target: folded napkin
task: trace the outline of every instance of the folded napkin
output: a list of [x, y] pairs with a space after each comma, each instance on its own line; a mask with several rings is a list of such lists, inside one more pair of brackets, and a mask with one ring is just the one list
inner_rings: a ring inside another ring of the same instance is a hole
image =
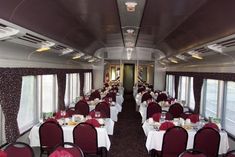
[[85, 122], [88, 123], [94, 126], [95, 127], [100, 127], [101, 126], [99, 122], [95, 119], [91, 118], [93, 119], [89, 119]]
[[[106, 114], [100, 111], [98, 111], [92, 110], [89, 114], [92, 118], [106, 118], [108, 116], [104, 115]], [[100, 112], [100, 116], [98, 117], [97, 117], [96, 112]]]
[[7, 157], [7, 153], [1, 150], [0, 151], [0, 157]]
[[56, 119], [66, 118], [69, 117], [69, 113], [68, 115], [67, 111], [63, 117], [61, 113], [62, 113], [62, 111], [58, 111], [57, 113], [56, 111], [55, 118]]
[[152, 115], [153, 120], [157, 122], [159, 122], [159, 121], [161, 117], [161, 113], [156, 113]]
[[197, 123], [199, 120], [199, 114], [192, 114], [188, 116], [188, 119], [190, 119], [192, 123]]
[[159, 130], [166, 130], [170, 128], [176, 126], [171, 122], [167, 122], [169, 121], [162, 123], [159, 128]]
[[217, 124], [211, 122], [207, 123], [203, 126], [206, 127], [212, 128], [218, 131], [219, 131], [219, 126], [218, 128]]
[[68, 151], [64, 150], [58, 151], [60, 150], [55, 150], [54, 152], [49, 155], [49, 157], [73, 157], [73, 155], [71, 155]]

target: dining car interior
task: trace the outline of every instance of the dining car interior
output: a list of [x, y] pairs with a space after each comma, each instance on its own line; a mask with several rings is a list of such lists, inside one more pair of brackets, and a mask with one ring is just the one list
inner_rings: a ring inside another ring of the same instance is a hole
[[89, 157], [93, 156], [108, 157], [227, 157], [235, 157], [235, 0], [0, 0], [0, 157]]

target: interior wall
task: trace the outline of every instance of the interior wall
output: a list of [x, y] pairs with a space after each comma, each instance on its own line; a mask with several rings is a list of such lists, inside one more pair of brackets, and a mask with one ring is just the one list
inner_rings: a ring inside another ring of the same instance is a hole
[[98, 64], [94, 66], [93, 67], [93, 81], [94, 89], [98, 89], [103, 87], [104, 81], [104, 60], [101, 60], [103, 61]]

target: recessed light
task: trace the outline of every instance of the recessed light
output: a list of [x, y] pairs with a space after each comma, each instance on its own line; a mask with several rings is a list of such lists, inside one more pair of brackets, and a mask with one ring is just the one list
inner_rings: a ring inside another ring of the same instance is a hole
[[137, 4], [136, 2], [127, 2], [125, 3], [127, 11], [130, 12], [134, 12]]
[[135, 30], [133, 29], [128, 29], [126, 30], [128, 34], [133, 34]]

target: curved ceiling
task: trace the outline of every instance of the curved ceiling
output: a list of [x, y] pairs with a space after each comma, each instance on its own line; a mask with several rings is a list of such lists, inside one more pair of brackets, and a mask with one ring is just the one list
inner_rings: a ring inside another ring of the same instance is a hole
[[[129, 0], [48, 0], [44, 1], [40, 0], [0, 0], [0, 18], [52, 39], [90, 55], [94, 55], [96, 51], [107, 48], [115, 48], [120, 47], [122, 51], [131, 38], [127, 38], [126, 29], [134, 28], [135, 30], [133, 41], [135, 47], [149, 48], [154, 50], [159, 50], [165, 54], [166, 58], [187, 51], [204, 44], [235, 33], [235, 10], [234, 8], [235, 4], [234, 0], [181, 0], [174, 1], [170, 0], [148, 0], [144, 1], [136, 0], [137, 3], [136, 12], [128, 13], [125, 9], [125, 3]], [[137, 21], [134, 25], [132, 21]], [[133, 3], [135, 0], [131, 0]]]

